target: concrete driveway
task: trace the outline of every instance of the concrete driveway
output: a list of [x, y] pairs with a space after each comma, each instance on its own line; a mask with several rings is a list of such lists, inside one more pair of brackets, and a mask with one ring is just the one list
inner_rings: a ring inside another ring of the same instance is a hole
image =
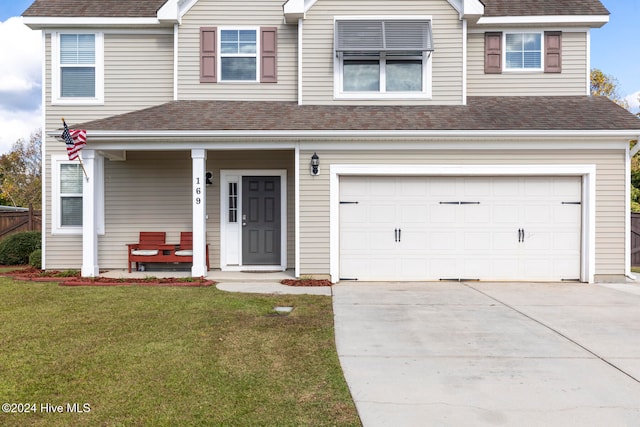
[[500, 283], [347, 283], [333, 286], [337, 350], [348, 383], [364, 426], [639, 426], [640, 422], [640, 285], [615, 285]]

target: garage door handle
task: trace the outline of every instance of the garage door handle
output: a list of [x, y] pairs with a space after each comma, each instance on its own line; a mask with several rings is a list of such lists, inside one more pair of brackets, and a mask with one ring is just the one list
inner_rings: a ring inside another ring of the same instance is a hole
[[397, 242], [398, 242], [398, 229], [396, 229], [398, 228], [394, 229], [394, 237], [395, 237], [394, 241]]
[[398, 229], [398, 242], [402, 241], [401, 240], [401, 229]]
[[524, 242], [525, 238], [525, 230], [523, 229], [518, 229], [518, 242]]

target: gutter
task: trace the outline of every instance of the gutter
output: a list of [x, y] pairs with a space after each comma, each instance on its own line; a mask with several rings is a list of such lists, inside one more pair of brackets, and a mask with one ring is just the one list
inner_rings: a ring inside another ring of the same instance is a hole
[[[151, 140], [175, 140], [245, 138], [256, 139], [281, 138], [298, 140], [302, 138], [360, 138], [375, 139], [408, 138], [493, 138], [501, 139], [521, 137], [550, 138], [556, 137], [563, 138], [571, 137], [580, 138], [609, 137], [635, 139], [640, 129], [620, 130], [148, 130], [118, 131], [92, 130], [88, 129], [87, 138], [95, 141], [132, 140], [140, 141]], [[60, 129], [53, 132], [48, 132], [47, 135], [54, 138], [60, 136]], [[640, 143], [634, 147], [633, 154], [640, 150]]]

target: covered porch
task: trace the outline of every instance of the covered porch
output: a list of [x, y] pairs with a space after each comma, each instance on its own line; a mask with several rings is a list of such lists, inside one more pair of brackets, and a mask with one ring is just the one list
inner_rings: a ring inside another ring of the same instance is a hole
[[[142, 271], [130, 273], [144, 276], [181, 275], [187, 274], [193, 277], [209, 277], [212, 273], [273, 272], [290, 272], [286, 277], [296, 276], [296, 232], [295, 228], [297, 165], [296, 145], [284, 147], [280, 144], [209, 142], [197, 148], [186, 149], [190, 144], [174, 144], [167, 147], [152, 146], [133, 142], [95, 141], [82, 152], [86, 176], [82, 184], [82, 277], [96, 277], [106, 270], [111, 274], [121, 274], [128, 269], [128, 244], [138, 242], [140, 232], [162, 232], [166, 234], [166, 244], [177, 243], [182, 232], [191, 232], [193, 236], [192, 265], [180, 264], [180, 271], [156, 271], [152, 258]], [[126, 144], [127, 150], [117, 149]]]

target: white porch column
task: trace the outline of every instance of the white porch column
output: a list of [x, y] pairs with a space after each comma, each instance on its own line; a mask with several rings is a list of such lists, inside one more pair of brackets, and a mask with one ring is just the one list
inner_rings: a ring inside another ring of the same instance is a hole
[[81, 275], [84, 277], [94, 277], [99, 274], [98, 257], [98, 241], [97, 237], [98, 233], [97, 226], [97, 196], [98, 192], [97, 185], [98, 181], [97, 176], [97, 163], [95, 150], [84, 148], [81, 153], [86, 174], [83, 178], [83, 214], [82, 261]]
[[192, 277], [199, 277], [207, 275], [206, 255], [206, 162], [207, 154], [205, 149], [193, 149], [191, 153], [192, 159], [192, 184], [193, 188], [192, 193], [192, 206], [193, 222], [192, 226], [193, 238], [193, 254]]

